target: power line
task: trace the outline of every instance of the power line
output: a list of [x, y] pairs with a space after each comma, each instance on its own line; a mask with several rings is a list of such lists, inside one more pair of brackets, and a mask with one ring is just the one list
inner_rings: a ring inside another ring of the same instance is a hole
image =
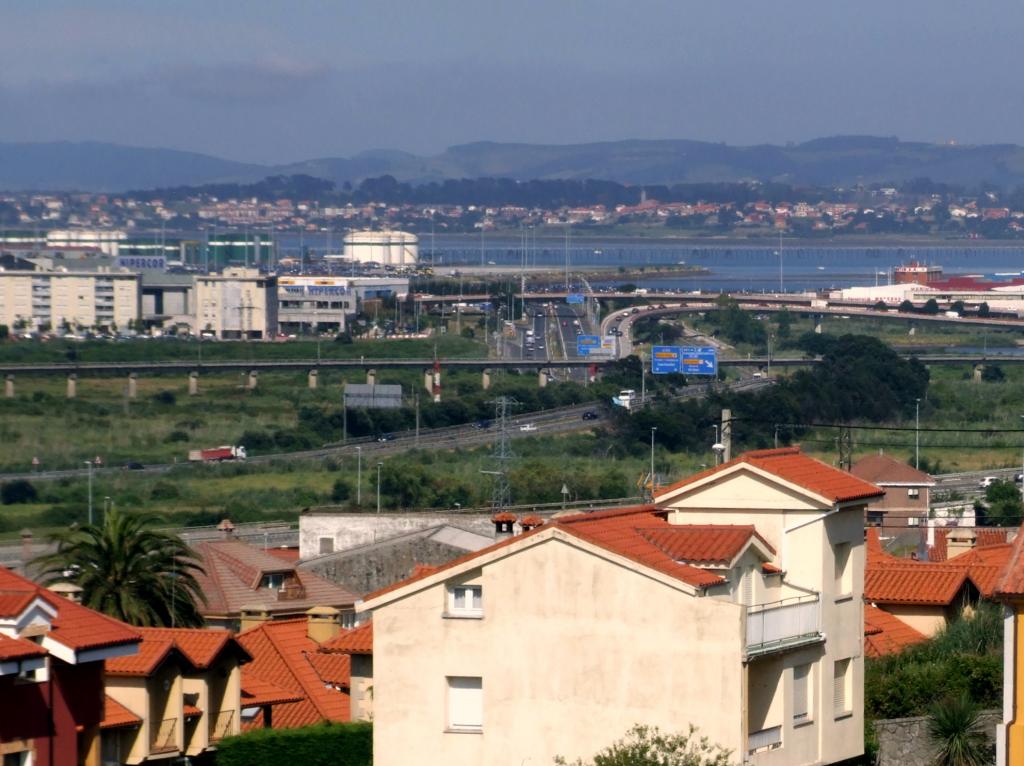
[[788, 428], [846, 428], [854, 430], [875, 430], [879, 431], [949, 433], [1014, 434], [1024, 433], [1024, 428], [946, 428], [922, 427], [918, 429], [912, 426], [894, 426], [852, 425], [841, 423], [800, 423], [782, 422], [766, 419], [738, 416], [732, 420], [766, 424]]

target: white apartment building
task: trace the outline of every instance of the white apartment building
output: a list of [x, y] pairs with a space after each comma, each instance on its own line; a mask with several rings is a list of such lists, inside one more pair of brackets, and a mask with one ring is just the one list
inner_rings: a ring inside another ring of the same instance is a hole
[[0, 272], [0, 322], [13, 330], [25, 330], [36, 331], [66, 327], [72, 328], [125, 329], [140, 316], [140, 277], [136, 274], [118, 271], [40, 271], [18, 270]]
[[195, 333], [213, 333], [218, 339], [271, 339], [278, 334], [278, 321], [277, 277], [263, 274], [256, 269], [228, 268], [220, 274], [200, 275], [195, 278]]
[[[732, 762], [760, 766], [812, 766], [859, 756], [863, 748], [863, 521], [865, 504], [882, 494], [878, 488], [789, 448], [748, 453], [658, 492], [655, 505], [560, 518], [368, 596], [356, 611], [372, 617], [372, 663], [353, 664], [352, 689], [372, 689], [375, 766], [402, 766], [411, 762], [449, 766], [507, 763], [551, 763], [556, 756], [589, 758], [639, 723], [684, 733], [692, 723], [712, 741], [730, 750]], [[368, 707], [357, 690], [352, 703], [357, 711]]]

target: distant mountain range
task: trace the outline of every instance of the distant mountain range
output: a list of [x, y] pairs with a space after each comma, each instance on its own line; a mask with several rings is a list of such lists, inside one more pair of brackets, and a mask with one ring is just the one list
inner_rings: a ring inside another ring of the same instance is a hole
[[282, 166], [235, 162], [197, 153], [166, 149], [129, 147], [98, 142], [0, 143], [0, 190], [74, 190], [107, 192], [227, 182], [250, 183], [272, 175], [307, 174], [341, 184], [387, 174], [413, 183], [457, 178], [508, 177], [519, 179], [603, 179], [632, 184], [662, 184], [759, 180], [805, 185], [844, 186], [858, 183], [897, 182], [920, 178], [967, 187], [987, 181], [1007, 188], [1024, 184], [1024, 147], [1013, 145], [948, 146], [866, 136], [840, 136], [784, 146], [764, 145], [744, 147], [688, 140], [634, 140], [568, 145], [546, 145], [481, 142], [454, 146], [435, 156], [420, 156], [398, 151], [377, 150], [359, 153], [349, 158], [320, 158]]

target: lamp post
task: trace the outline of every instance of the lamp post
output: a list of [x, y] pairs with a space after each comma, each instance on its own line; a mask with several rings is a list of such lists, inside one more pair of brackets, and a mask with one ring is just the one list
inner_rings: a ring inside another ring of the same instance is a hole
[[88, 521], [89, 525], [93, 525], [93, 462], [88, 460], [83, 462], [87, 466], [88, 484]]
[[919, 469], [919, 431], [920, 423], [919, 419], [920, 407], [920, 398], [916, 398], [915, 401], [915, 469]]
[[361, 446], [356, 446], [357, 456], [357, 507], [361, 507], [361, 450], [362, 450]]
[[657, 426], [650, 428], [651, 434], [650, 465], [651, 487], [651, 500], [653, 503], [655, 492], [655, 475], [654, 458], [655, 438], [655, 434], [657, 430]]
[[377, 466], [377, 483], [376, 506], [376, 512], [379, 514], [381, 511], [381, 495], [380, 491], [381, 487], [381, 470], [383, 463], [378, 461]]

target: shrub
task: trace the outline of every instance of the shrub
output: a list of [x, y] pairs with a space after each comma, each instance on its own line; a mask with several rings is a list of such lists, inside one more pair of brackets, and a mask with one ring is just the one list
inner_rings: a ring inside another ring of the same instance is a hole
[[347, 501], [351, 495], [351, 489], [347, 482], [341, 479], [337, 479], [334, 483], [331, 496], [332, 501], [336, 503], [341, 503]]
[[162, 390], [153, 396], [154, 401], [160, 404], [167, 405], [172, 405], [176, 404], [176, 396], [174, 392], [170, 390]]
[[159, 480], [153, 486], [150, 492], [150, 498], [153, 500], [171, 500], [179, 498], [180, 492], [177, 485], [172, 482], [164, 480]]
[[165, 443], [188, 442], [191, 436], [186, 432], [182, 430], [173, 430], [164, 439]]
[[38, 496], [37, 490], [29, 481], [19, 479], [0, 485], [0, 502], [5, 505], [28, 503], [34, 502]]
[[994, 749], [990, 744], [984, 728], [979, 721], [979, 708], [965, 693], [961, 695], [934, 703], [930, 711], [928, 723], [928, 731], [931, 738], [938, 747], [937, 766], [983, 766], [993, 761]]
[[[687, 733], [665, 734], [656, 727], [635, 724], [623, 738], [595, 755], [592, 762], [596, 766], [728, 766], [731, 761], [729, 751], [712, 742], [706, 737], [698, 737], [696, 727], [691, 725]], [[571, 763], [558, 756], [554, 761], [561, 766], [584, 766], [585, 762], [580, 759]]]
[[278, 766], [285, 763], [300, 763], [304, 766], [372, 766], [372, 724], [360, 722], [358, 723], [326, 724], [290, 729], [258, 729], [238, 736], [227, 738], [218, 743], [216, 754], [216, 766]]

